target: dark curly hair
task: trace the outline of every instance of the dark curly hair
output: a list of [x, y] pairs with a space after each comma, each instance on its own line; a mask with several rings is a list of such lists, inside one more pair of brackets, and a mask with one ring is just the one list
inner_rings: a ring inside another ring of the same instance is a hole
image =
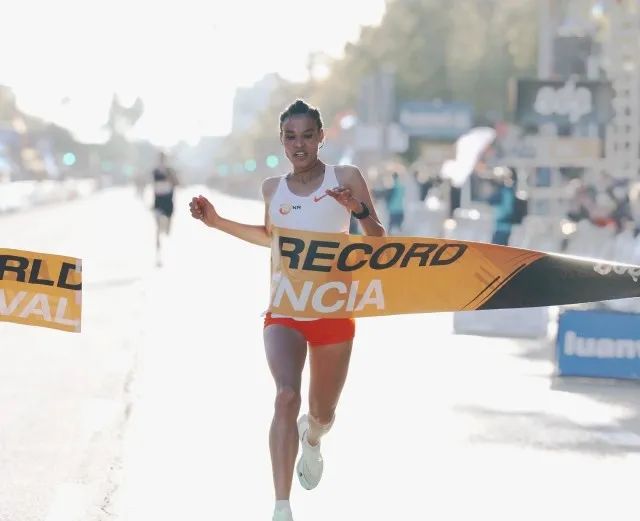
[[285, 120], [289, 117], [295, 115], [309, 115], [317, 124], [319, 129], [323, 128], [322, 118], [318, 109], [309, 105], [304, 100], [298, 99], [286, 108], [280, 115], [280, 131], [282, 131], [282, 127]]

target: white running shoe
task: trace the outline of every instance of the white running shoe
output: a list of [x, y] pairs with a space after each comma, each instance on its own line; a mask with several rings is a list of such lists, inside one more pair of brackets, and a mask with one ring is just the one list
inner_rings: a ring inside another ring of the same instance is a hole
[[279, 510], [275, 510], [272, 519], [272, 521], [295, 521], [293, 520], [292, 511], [289, 509], [283, 509]]
[[300, 441], [301, 442], [302, 452], [296, 468], [299, 480], [303, 488], [310, 490], [317, 486], [322, 476], [323, 468], [323, 460], [320, 451], [320, 442], [315, 446], [311, 446], [307, 440], [307, 434], [309, 426], [307, 415], [302, 415], [297, 422]]

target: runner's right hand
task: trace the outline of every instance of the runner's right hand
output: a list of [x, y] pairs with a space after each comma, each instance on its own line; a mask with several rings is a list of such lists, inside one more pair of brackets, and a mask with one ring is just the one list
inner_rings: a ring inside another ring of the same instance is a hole
[[200, 195], [196, 197], [193, 197], [189, 205], [191, 214], [193, 218], [200, 220], [209, 227], [215, 227], [219, 217], [213, 205], [206, 197]]

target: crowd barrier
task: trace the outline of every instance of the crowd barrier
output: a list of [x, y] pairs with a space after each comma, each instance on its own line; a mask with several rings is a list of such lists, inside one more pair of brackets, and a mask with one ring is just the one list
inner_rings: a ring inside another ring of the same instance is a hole
[[[590, 304], [582, 310], [560, 307], [558, 316], [548, 307], [459, 312], [453, 314], [453, 333], [514, 338], [543, 339], [555, 334], [556, 356], [556, 373], [560, 376], [601, 377], [640, 380], [640, 298], [613, 300]], [[617, 232], [613, 228], [596, 226], [585, 220], [578, 222], [573, 233], [565, 235], [562, 230], [560, 217], [527, 215], [521, 224], [513, 226], [509, 245], [526, 249], [601, 259], [640, 266], [640, 235], [636, 236], [631, 228]], [[460, 209], [455, 212], [455, 227], [444, 227], [446, 216], [442, 211], [432, 211], [421, 205], [413, 205], [407, 213], [405, 234], [422, 236], [445, 236], [453, 239], [490, 242], [494, 223], [489, 214]]]
[[422, 200], [421, 202], [411, 203], [407, 205], [407, 209], [403, 226], [403, 235], [426, 237], [439, 237], [443, 235], [444, 223], [447, 218], [447, 212], [445, 208], [441, 207], [429, 208]]
[[521, 308], [454, 312], [453, 329], [455, 334], [462, 334], [516, 338], [539, 339], [548, 337], [550, 318], [550, 311], [548, 307], [538, 307], [534, 308]]
[[84, 197], [94, 192], [97, 188], [97, 182], [92, 179], [66, 179], [68, 180], [14, 181], [0, 184], [0, 214], [18, 211], [45, 204], [66, 201], [80, 197]]
[[564, 237], [560, 227], [560, 218], [556, 217], [532, 215], [524, 216], [522, 223], [513, 225], [509, 243], [510, 246], [521, 248], [554, 253], [558, 253], [562, 250]]

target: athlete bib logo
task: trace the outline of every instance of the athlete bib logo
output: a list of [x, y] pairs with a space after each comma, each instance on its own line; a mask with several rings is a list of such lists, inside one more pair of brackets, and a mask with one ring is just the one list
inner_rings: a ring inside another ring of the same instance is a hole
[[293, 205], [286, 203], [280, 205], [279, 212], [280, 214], [285, 215], [289, 214], [292, 210], [299, 210], [303, 207], [300, 205]]
[[279, 213], [283, 215], [286, 215], [290, 213], [292, 209], [292, 205], [288, 204], [281, 204], [279, 209]]

